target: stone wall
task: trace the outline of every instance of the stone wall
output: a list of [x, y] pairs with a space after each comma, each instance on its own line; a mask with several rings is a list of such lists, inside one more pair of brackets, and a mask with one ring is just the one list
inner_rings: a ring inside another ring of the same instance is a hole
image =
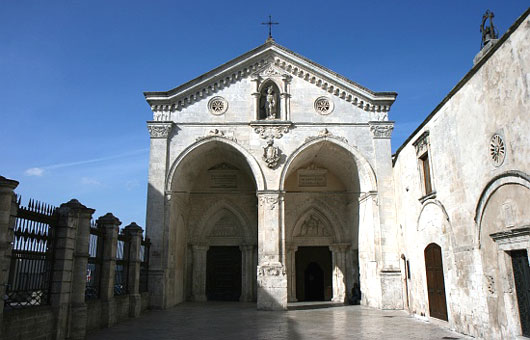
[[[517, 311], [504, 297], [511, 295], [512, 305], [514, 292], [507, 295], [503, 283], [513, 280], [506, 272], [498, 260], [499, 252], [498, 242], [490, 237], [493, 233], [521, 228], [530, 224], [530, 216], [527, 210], [529, 190], [530, 158], [530, 137], [528, 133], [530, 105], [530, 58], [530, 24], [527, 11], [514, 25], [472, 69], [400, 148], [396, 154], [393, 171], [395, 196], [399, 229], [399, 251], [410, 266], [410, 280], [402, 274], [409, 312], [421, 316], [429, 316], [429, 302], [426, 279], [424, 249], [431, 243], [437, 243], [442, 249], [448, 319], [448, 326], [455, 330], [481, 338], [511, 338], [521, 334]], [[432, 193], [426, 193], [424, 165], [421, 160], [426, 152], [429, 158]], [[495, 212], [488, 214], [486, 206], [494, 206]]]
[[2, 323], [2, 339], [19, 340], [39, 339], [46, 340], [55, 339], [54, 335], [55, 331], [54, 327], [56, 323], [56, 316], [51, 306], [44, 306], [42, 307], [36, 307], [32, 309], [17, 310], [5, 313]]

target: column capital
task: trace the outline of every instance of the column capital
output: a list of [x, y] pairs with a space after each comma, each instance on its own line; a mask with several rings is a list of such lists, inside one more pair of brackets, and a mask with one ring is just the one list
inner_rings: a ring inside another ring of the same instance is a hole
[[298, 245], [291, 244], [287, 244], [286, 247], [287, 250], [290, 251], [297, 252], [298, 248]]
[[332, 252], [346, 252], [351, 246], [351, 244], [347, 243], [337, 243], [330, 245], [329, 248]]
[[390, 139], [394, 126], [394, 122], [392, 121], [371, 121], [368, 123], [370, 127], [370, 130], [374, 139]]
[[209, 246], [208, 245], [198, 244], [194, 244], [196, 245], [192, 245], [193, 251], [207, 251], [209, 250]]
[[244, 245], [240, 245], [239, 248], [241, 251], [251, 251], [255, 249], [256, 247], [256, 245], [250, 245], [246, 244]]
[[175, 123], [171, 121], [148, 121], [147, 123], [147, 127], [151, 138], [167, 138], [170, 134], [172, 130], [175, 125]]

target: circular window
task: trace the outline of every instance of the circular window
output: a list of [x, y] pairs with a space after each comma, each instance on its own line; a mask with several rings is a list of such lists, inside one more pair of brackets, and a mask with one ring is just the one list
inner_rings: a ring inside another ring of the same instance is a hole
[[224, 98], [220, 97], [213, 97], [208, 103], [208, 108], [211, 114], [218, 115], [220, 115], [226, 112], [228, 108], [228, 103]]
[[315, 100], [314, 107], [315, 111], [320, 114], [325, 115], [326, 115], [332, 112], [333, 108], [333, 103], [329, 98], [325, 97], [320, 97]]
[[495, 166], [501, 166], [504, 161], [506, 152], [505, 145], [503, 138], [500, 135], [496, 134], [492, 136], [490, 143], [490, 155]]

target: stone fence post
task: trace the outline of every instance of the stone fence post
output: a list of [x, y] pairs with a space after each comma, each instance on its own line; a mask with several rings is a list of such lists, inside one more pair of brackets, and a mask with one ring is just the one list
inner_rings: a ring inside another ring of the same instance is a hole
[[101, 271], [101, 287], [100, 296], [102, 304], [102, 327], [109, 327], [117, 322], [114, 300], [114, 286], [115, 280], [116, 258], [117, 241], [119, 226], [121, 224], [120, 220], [108, 212], [107, 214], [97, 219], [97, 228], [101, 230], [103, 237], [103, 259]]
[[68, 339], [83, 339], [86, 337], [87, 315], [87, 307], [85, 301], [85, 296], [87, 273], [87, 268], [89, 253], [90, 231], [90, 221], [95, 210], [88, 208], [80, 203], [76, 200], [72, 200], [66, 204], [61, 205], [61, 210], [65, 207], [69, 208], [71, 213], [77, 215], [77, 233], [75, 241], [74, 262], [72, 276], [72, 289], [70, 303], [70, 315], [69, 319], [70, 325]]
[[[78, 230], [82, 224], [80, 220], [80, 216], [91, 215], [94, 210], [87, 208], [76, 200], [73, 199], [68, 202], [61, 205], [58, 210], [58, 223], [55, 229], [55, 242], [54, 259], [52, 275], [51, 298], [50, 302], [56, 316], [55, 339], [65, 339], [68, 335], [68, 322], [69, 306], [73, 292], [73, 283], [75, 274], [74, 265]], [[80, 318], [83, 318], [83, 309], [80, 305]], [[84, 315], [86, 323], [86, 307], [85, 305]]]
[[[16, 196], [14, 194], [14, 189], [18, 186], [19, 182], [0, 176], [0, 297], [5, 295], [6, 286], [9, 275], [14, 225], [17, 212]], [[2, 326], [4, 305], [4, 301], [1, 297], [0, 300], [0, 338], [2, 338]]]
[[141, 245], [143, 229], [134, 222], [124, 228], [123, 231], [125, 235], [129, 236], [129, 246], [128, 271], [127, 269], [128, 277], [129, 303], [129, 317], [138, 317], [141, 312], [141, 296], [139, 292], [140, 272], [141, 261], [140, 254]]

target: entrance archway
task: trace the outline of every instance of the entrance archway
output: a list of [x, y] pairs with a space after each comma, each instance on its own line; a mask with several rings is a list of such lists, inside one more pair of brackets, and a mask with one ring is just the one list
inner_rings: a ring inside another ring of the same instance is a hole
[[299, 247], [296, 253], [296, 296], [298, 301], [329, 301], [332, 297], [332, 264], [331, 253], [328, 247]]
[[172, 169], [173, 176], [169, 182], [171, 194], [169, 224], [170, 241], [168, 247], [170, 259], [175, 259], [175, 274], [174, 281], [177, 286], [182, 282], [182, 299], [198, 301], [215, 300], [232, 300], [251, 301], [255, 300], [257, 251], [257, 206], [255, 174], [261, 173], [252, 157], [244, 153], [230, 141], [216, 137], [206, 141], [201, 141], [178, 157], [176, 164]]
[[[300, 300], [332, 300], [336, 302], [346, 302], [353, 285], [360, 282], [359, 258], [362, 251], [364, 257], [373, 256], [373, 248], [366, 243], [364, 249], [359, 249], [360, 209], [361, 186], [365, 189], [372, 189], [372, 175], [365, 174], [371, 167], [355, 156], [350, 147], [337, 140], [324, 138], [308, 143], [296, 151], [287, 162], [282, 174], [282, 187], [285, 191], [285, 227], [288, 300], [292, 302]], [[321, 288], [318, 276], [314, 295], [306, 293], [306, 278], [319, 272], [318, 268], [322, 271], [323, 283]], [[306, 252], [322, 249], [323, 253], [317, 256], [309, 256]], [[326, 259], [325, 251], [329, 260], [323, 260], [329, 264], [320, 263], [319, 258]], [[373, 222], [368, 218], [364, 221], [369, 225]], [[365, 232], [369, 234], [372, 229], [371, 225]], [[362, 166], [363, 178], [360, 174], [359, 166]]]

